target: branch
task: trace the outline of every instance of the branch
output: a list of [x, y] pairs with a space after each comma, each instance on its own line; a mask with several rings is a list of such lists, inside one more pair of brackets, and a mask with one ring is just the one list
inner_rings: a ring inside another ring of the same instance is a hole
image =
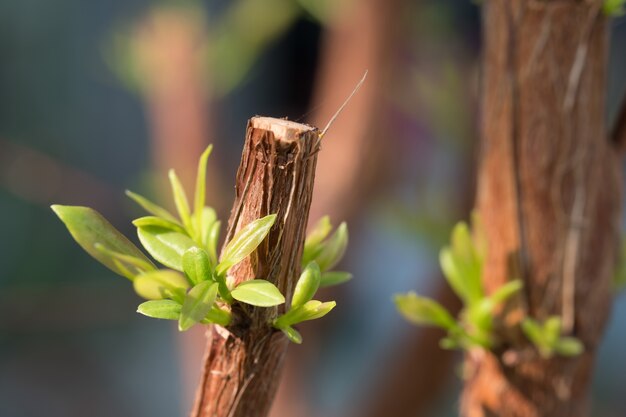
[[[261, 278], [272, 282], [289, 298], [299, 274], [303, 246], [312, 193], [319, 132], [316, 128], [279, 119], [256, 117], [249, 120], [243, 154], [236, 181], [236, 197], [231, 213], [227, 241], [240, 229], [251, 221], [276, 212], [277, 220], [264, 243], [249, 257], [231, 269], [229, 274], [234, 284], [250, 279]], [[287, 345], [287, 339], [269, 325], [282, 308], [258, 308], [236, 303], [233, 307], [233, 322], [227, 329], [217, 326], [210, 328], [204, 369], [191, 417], [266, 417], [275, 394]]]

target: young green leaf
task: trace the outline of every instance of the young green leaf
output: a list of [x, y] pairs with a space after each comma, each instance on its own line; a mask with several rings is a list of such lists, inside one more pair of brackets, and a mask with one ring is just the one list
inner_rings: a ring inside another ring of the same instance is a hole
[[492, 293], [490, 297], [494, 302], [499, 303], [503, 302], [509, 299], [513, 295], [519, 291], [523, 288], [523, 284], [521, 280], [514, 280], [508, 282], [500, 287]]
[[179, 271], [183, 271], [182, 264], [182, 257], [185, 251], [197, 244], [186, 235], [159, 227], [150, 226], [148, 227], [142, 227], [138, 229], [138, 236], [145, 249], [158, 261], [166, 266]]
[[305, 242], [305, 246], [313, 246], [317, 245], [323, 241], [329, 235], [332, 230], [332, 226], [329, 216], [324, 216], [318, 220], [318, 221], [307, 236]]
[[473, 303], [478, 301], [484, 297], [484, 292], [482, 288], [482, 263], [477, 254], [472, 237], [467, 224], [463, 222], [459, 222], [454, 226], [451, 238], [451, 246], [454, 259], [456, 266], [465, 282], [465, 288], [469, 303]]
[[166, 298], [171, 298], [177, 301], [181, 301], [184, 296], [185, 292], [190, 286], [184, 276], [178, 272], [171, 270], [154, 270], [137, 276], [133, 283], [136, 293], [142, 297], [151, 300], [156, 300]]
[[311, 300], [302, 305], [294, 308], [293, 308], [286, 313], [277, 318], [274, 322], [274, 326], [277, 328], [283, 328], [303, 322], [321, 318], [330, 312], [336, 305], [336, 301], [323, 302], [316, 300]]
[[315, 260], [318, 264], [321, 271], [325, 272], [331, 269], [340, 261], [344, 254], [348, 243], [348, 231], [346, 223], [343, 221], [332, 236], [325, 242], [321, 251]]
[[171, 185], [173, 195], [176, 207], [179, 215], [185, 228], [190, 235], [193, 235], [194, 229], [191, 220], [191, 216], [188, 202], [186, 194], [178, 177], [174, 169], [169, 170], [169, 177]]
[[95, 243], [94, 248], [99, 251], [115, 260], [120, 261], [117, 265], [130, 273], [129, 279], [133, 280], [136, 275], [156, 269], [156, 267], [150, 262], [140, 258], [131, 255], [127, 255], [108, 249], [100, 243]]
[[439, 259], [441, 268], [448, 283], [463, 302], [467, 305], [470, 303], [470, 291], [467, 287], [466, 281], [457, 265], [453, 252], [450, 247], [445, 247], [441, 249]]
[[456, 339], [451, 337], [444, 337], [439, 341], [439, 345], [442, 349], [447, 350], [453, 350], [460, 349], [462, 346], [460, 342]]
[[203, 231], [206, 226], [204, 224], [204, 219], [202, 213], [205, 205], [206, 183], [206, 178], [207, 160], [212, 151], [213, 146], [209, 145], [202, 154], [199, 159], [197, 171], [196, 185], [194, 203], [194, 215], [196, 232], [197, 236], [201, 236]]
[[291, 303], [291, 307], [297, 307], [304, 304], [313, 298], [320, 285], [321, 279], [321, 273], [318, 265], [313, 261], [308, 264], [300, 276], [296, 284]]
[[183, 255], [182, 261], [183, 269], [190, 281], [195, 285], [203, 281], [212, 279], [212, 270], [210, 261], [208, 255], [204, 249], [197, 247], [190, 247]]
[[604, 0], [602, 7], [603, 11], [605, 15], [615, 17], [624, 15], [626, 12], [625, 4], [626, 6], [626, 0]]
[[560, 316], [551, 316], [543, 323], [543, 336], [546, 342], [546, 344], [553, 347], [559, 339], [561, 334], [562, 322]]
[[115, 228], [101, 215], [96, 211], [87, 207], [54, 205], [50, 207], [66, 226], [72, 236], [76, 241], [87, 253], [117, 274], [128, 277], [128, 270], [121, 268], [119, 261], [100, 250], [96, 249], [95, 245], [99, 244], [101, 248], [138, 259], [148, 264], [153, 265], [150, 261], [140, 250]]
[[212, 308], [201, 322], [201, 323], [206, 324], [217, 324], [222, 326], [226, 326], [230, 324], [231, 318], [231, 313], [220, 308], [213, 304]]
[[138, 306], [137, 312], [144, 315], [152, 318], [174, 320], [178, 320], [179, 318], [182, 307], [178, 302], [171, 300], [151, 300], [143, 303]]
[[562, 356], [570, 357], [577, 356], [583, 353], [584, 349], [583, 344], [577, 338], [571, 337], [561, 337], [556, 343], [554, 347], [555, 352]]
[[531, 318], [527, 317], [522, 321], [521, 326], [523, 332], [530, 341], [536, 346], [545, 345], [543, 334], [543, 328], [538, 322]]
[[431, 325], [440, 327], [449, 330], [455, 327], [456, 323], [454, 319], [445, 308], [435, 301], [428, 298], [419, 296], [413, 292], [406, 294], [400, 294], [395, 296], [395, 302], [398, 309], [403, 316], [408, 320], [416, 324], [423, 325]]
[[217, 264], [217, 249], [219, 238], [221, 223], [220, 221], [215, 221], [211, 226], [206, 240], [205, 241], [205, 246], [213, 264]]
[[330, 271], [322, 273], [321, 278], [320, 287], [325, 287], [337, 285], [344, 283], [348, 281], [353, 278], [352, 274], [347, 272], [337, 271]]
[[276, 219], [276, 214], [272, 214], [251, 222], [236, 233], [232, 240], [227, 244], [222, 253], [221, 260], [216, 269], [219, 275], [225, 273], [229, 268], [238, 263], [254, 251], [265, 238], [269, 232]]
[[126, 190], [126, 195], [133, 200], [145, 210], [153, 215], [178, 224], [178, 221], [170, 212], [154, 203], [144, 197], [129, 190]]
[[273, 284], [265, 280], [256, 279], [256, 280], [245, 281], [232, 290], [231, 294], [233, 298], [241, 302], [260, 307], [269, 307], [279, 305], [284, 303], [285, 299], [278, 288]]
[[479, 331], [487, 333], [491, 331], [493, 323], [493, 312], [498, 303], [496, 303], [491, 297], [486, 297], [462, 310], [463, 321], [471, 324], [472, 328], [479, 330]]
[[212, 207], [205, 206], [200, 213], [202, 213], [198, 216], [195, 212], [192, 219], [194, 223], [199, 223], [198, 217], [202, 217], [200, 220], [202, 225], [200, 231], [198, 235], [200, 239], [199, 243], [205, 246], [212, 226], [217, 220], [217, 216], [215, 211]]
[[286, 327], [280, 329], [287, 337], [290, 341], [297, 344], [301, 344], [302, 342], [302, 337], [298, 331], [291, 327]]
[[332, 225], [329, 216], [323, 216], [316, 224], [306, 238], [303, 253], [303, 259], [302, 261], [303, 267], [316, 258], [320, 253], [323, 247], [322, 242], [329, 235], [332, 230]]
[[185, 297], [179, 320], [179, 331], [186, 331], [195, 324], [203, 320], [211, 310], [217, 297], [218, 284], [210, 281], [202, 281], [191, 289]]
[[301, 319], [297, 322], [307, 321], [321, 318], [328, 314], [336, 305], [336, 301], [320, 302], [316, 300], [311, 300], [302, 306], [305, 311], [306, 311], [306, 315]]
[[132, 224], [138, 228], [147, 227], [153, 226], [171, 230], [177, 232], [181, 233], [186, 234], [185, 229], [177, 222], [173, 222], [169, 220], [160, 217], [152, 216], [146, 216], [134, 220]]

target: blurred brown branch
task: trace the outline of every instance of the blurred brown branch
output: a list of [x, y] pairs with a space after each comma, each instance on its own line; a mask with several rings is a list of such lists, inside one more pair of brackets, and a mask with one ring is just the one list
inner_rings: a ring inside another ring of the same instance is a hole
[[0, 186], [23, 199], [33, 203], [47, 205], [54, 201], [66, 204], [74, 204], [95, 206], [106, 212], [112, 212], [119, 207], [116, 203], [121, 200], [123, 194], [112, 186], [88, 173], [71, 166], [40, 151], [0, 138]]

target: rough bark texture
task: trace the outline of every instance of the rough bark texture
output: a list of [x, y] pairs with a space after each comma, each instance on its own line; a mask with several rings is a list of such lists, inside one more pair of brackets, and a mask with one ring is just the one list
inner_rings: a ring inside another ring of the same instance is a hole
[[608, 36], [606, 21], [600, 10], [601, 1], [576, 1], [488, 0], [484, 5], [483, 28], [484, 34], [482, 143], [478, 183], [477, 207], [482, 217], [489, 243], [489, 253], [484, 277], [488, 291], [519, 275], [525, 282], [524, 297], [505, 317], [508, 324], [514, 323], [525, 313], [540, 320], [554, 314], [563, 318], [565, 334], [577, 336], [584, 344], [586, 352], [577, 358], [542, 360], [536, 355], [515, 355], [529, 348], [521, 335], [501, 329], [502, 352], [479, 354], [473, 351], [467, 358], [469, 373], [462, 400], [462, 414], [469, 417], [497, 416], [506, 417], [573, 417], [589, 415], [588, 391], [594, 360], [611, 304], [610, 287], [616, 258], [620, 215], [620, 185], [617, 156], [609, 142], [605, 121], [605, 80]]
[[[231, 214], [227, 241], [242, 227], [252, 221], [268, 214], [277, 213], [277, 220], [268, 237], [253, 254], [230, 271], [229, 278], [234, 284], [255, 278], [268, 280], [276, 284], [283, 294], [290, 295], [300, 271], [300, 262], [311, 199], [319, 140], [317, 128], [277, 119], [256, 117], [249, 121], [243, 153], [236, 181], [236, 197]], [[241, 304], [233, 304], [233, 324], [226, 329], [214, 325], [208, 332], [209, 339], [205, 365], [192, 417], [262, 417], [267, 415], [278, 384], [282, 362], [287, 346], [287, 340], [280, 331], [273, 329], [269, 324], [284, 308], [256, 308]]]

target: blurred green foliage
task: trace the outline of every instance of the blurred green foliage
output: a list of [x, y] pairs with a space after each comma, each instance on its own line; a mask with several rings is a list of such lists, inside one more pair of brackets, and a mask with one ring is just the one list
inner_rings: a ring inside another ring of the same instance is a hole
[[[343, 9], [350, 5], [351, 1], [338, 2], [327, 0], [240, 0], [232, 2], [224, 12], [217, 16], [208, 16], [206, 11], [195, 1], [163, 1], [149, 11], [147, 16], [152, 18], [167, 15], [180, 20], [191, 33], [198, 37], [197, 54], [201, 66], [200, 70], [210, 84], [212, 93], [219, 97], [227, 94], [241, 84], [265, 49], [278, 39], [302, 16], [307, 16], [321, 23], [328, 23]], [[140, 92], [149, 87], [150, 71], [141, 60], [142, 53], [140, 49], [144, 46], [137, 36], [137, 26], [141, 24], [141, 20], [122, 25], [114, 31], [105, 47], [105, 59], [118, 78], [131, 90]]]

